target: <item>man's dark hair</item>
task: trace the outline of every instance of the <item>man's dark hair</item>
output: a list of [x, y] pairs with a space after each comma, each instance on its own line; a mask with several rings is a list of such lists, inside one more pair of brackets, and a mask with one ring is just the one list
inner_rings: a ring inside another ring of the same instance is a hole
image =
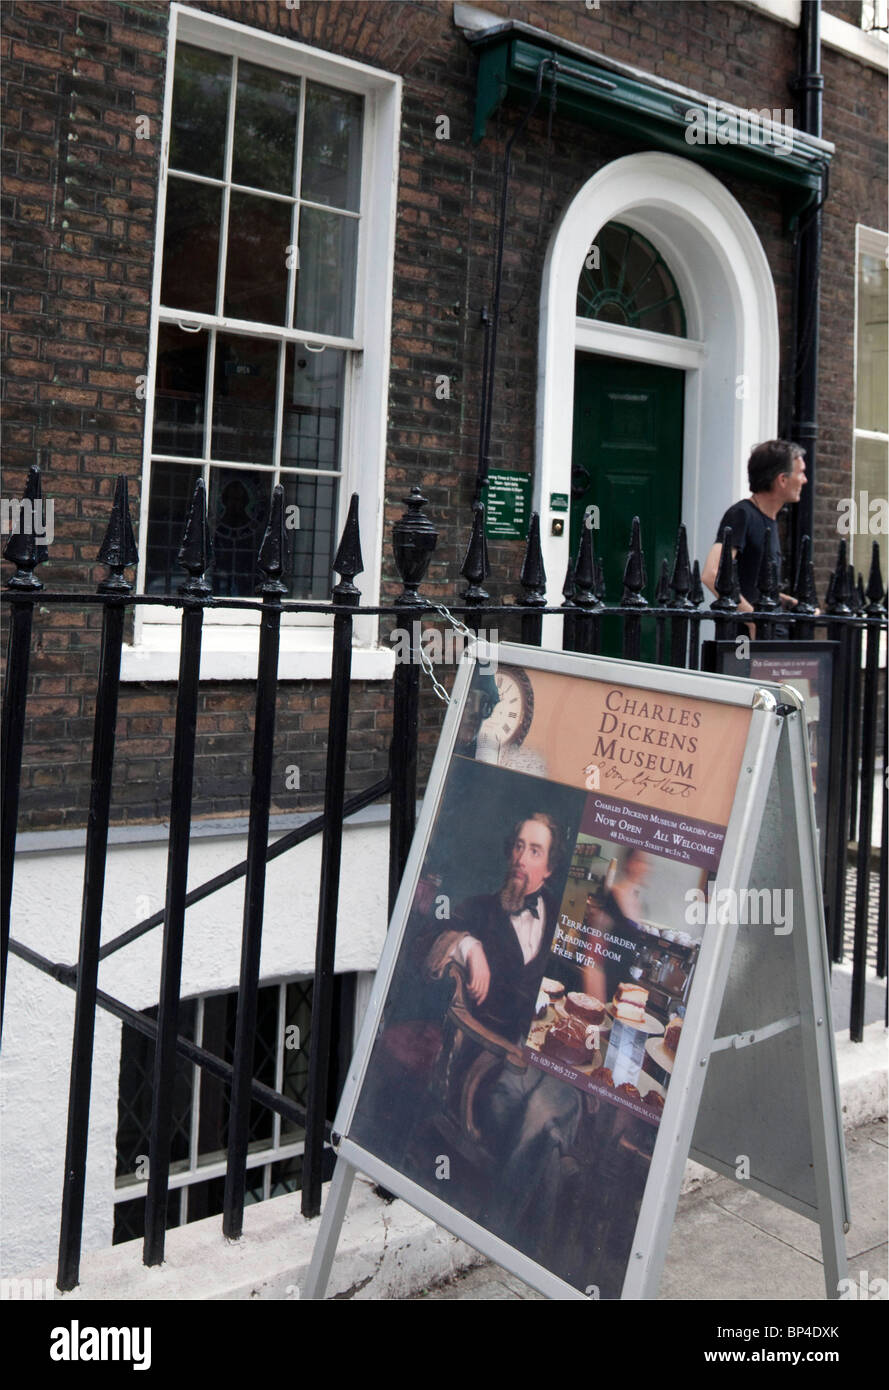
[[551, 840], [548, 855], [548, 869], [551, 878], [558, 881], [566, 866], [567, 856], [563, 829], [557, 820], [546, 812], [533, 811], [517, 820], [504, 843], [504, 848], [507, 858], [511, 855], [519, 830], [527, 821], [536, 821], [545, 825], [550, 830]]
[[769, 492], [777, 475], [792, 473], [795, 459], [804, 456], [804, 450], [797, 444], [790, 441], [772, 440], [757, 445], [752, 451], [748, 461], [748, 477], [751, 493]]

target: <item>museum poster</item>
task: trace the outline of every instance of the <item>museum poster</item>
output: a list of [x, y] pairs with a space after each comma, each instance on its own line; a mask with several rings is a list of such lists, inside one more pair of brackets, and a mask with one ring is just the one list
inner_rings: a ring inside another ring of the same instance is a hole
[[701, 942], [708, 928], [708, 885], [716, 875], [750, 721], [750, 709], [606, 681], [515, 666], [477, 667], [473, 675], [377, 1033], [350, 1128], [349, 1139], [590, 1297], [619, 1298], [658, 1129], [678, 1054]]
[[704, 665], [723, 674], [775, 684], [790, 684], [801, 694], [804, 700], [816, 820], [819, 833], [819, 858], [824, 873], [826, 857], [832, 727], [836, 716], [833, 709], [833, 696], [838, 642], [799, 641], [787, 642], [771, 641], [746, 643], [746, 656], [739, 656], [737, 644], [731, 640], [704, 643]]

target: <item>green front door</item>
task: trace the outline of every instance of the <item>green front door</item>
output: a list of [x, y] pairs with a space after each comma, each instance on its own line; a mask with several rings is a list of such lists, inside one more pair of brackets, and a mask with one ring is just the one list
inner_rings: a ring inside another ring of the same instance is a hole
[[[680, 370], [583, 353], [576, 354], [570, 526], [571, 556], [575, 557], [587, 506], [597, 506], [599, 527], [592, 532], [597, 557], [604, 566], [607, 604], [619, 604], [633, 516], [639, 516], [647, 577], [644, 597], [652, 603], [663, 556], [672, 561], [681, 506], [684, 373]], [[618, 656], [620, 649], [620, 625], [616, 619], [603, 624], [603, 653]], [[653, 623], [644, 622], [642, 659], [654, 660]]]

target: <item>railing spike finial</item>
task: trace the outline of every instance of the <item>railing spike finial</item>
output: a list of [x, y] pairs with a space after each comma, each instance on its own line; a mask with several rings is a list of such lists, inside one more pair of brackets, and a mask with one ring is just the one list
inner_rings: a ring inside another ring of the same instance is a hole
[[[764, 548], [757, 579], [757, 586], [759, 593], [759, 598], [756, 605], [759, 610], [765, 612], [771, 612], [781, 607], [779, 592], [777, 565], [775, 559], [768, 546]], [[737, 566], [737, 557], [734, 562]]]
[[811, 553], [811, 538], [805, 534], [801, 539], [797, 571], [792, 595], [798, 600], [795, 612], [799, 614], [814, 615], [817, 608], [817, 595]]
[[833, 614], [847, 614], [851, 612], [851, 603], [852, 593], [849, 583], [846, 540], [841, 539], [838, 544], [837, 560], [832, 576], [832, 580], [828, 600], [828, 611]]
[[599, 601], [595, 591], [596, 577], [595, 558], [593, 546], [592, 527], [584, 522], [581, 528], [580, 539], [573, 574], [574, 586], [573, 599], [576, 604], [584, 608], [599, 607]]
[[829, 613], [833, 611], [833, 607], [836, 582], [835, 571], [829, 573], [825, 597], [825, 611]]
[[[3, 558], [16, 565], [16, 572], [8, 581], [7, 588], [18, 589], [40, 590], [44, 586], [32, 571], [48, 558], [48, 547], [38, 541], [39, 530], [47, 535], [47, 517], [42, 495], [42, 478], [39, 466], [33, 464], [28, 470], [23, 499], [19, 507], [18, 521], [3, 550]], [[40, 526], [34, 520], [39, 514]]]
[[208, 523], [206, 488], [203, 477], [198, 477], [195, 483], [185, 525], [182, 542], [178, 555], [178, 564], [189, 574], [189, 579], [179, 587], [180, 593], [203, 597], [212, 593], [212, 585], [203, 577], [214, 556]]
[[867, 605], [867, 601], [862, 573], [858, 571], [855, 595], [855, 604], [856, 612], [860, 614], [865, 612]]
[[282, 485], [278, 483], [273, 490], [271, 508], [268, 522], [257, 557], [257, 567], [266, 578], [257, 586], [257, 592], [264, 594], [279, 594], [286, 593], [287, 589], [281, 578], [285, 570], [286, 548], [284, 529], [284, 490]]
[[531, 518], [525, 555], [520, 576], [520, 585], [525, 592], [521, 601], [525, 606], [546, 607], [546, 576], [543, 561], [540, 533], [540, 522], [539, 513], [533, 512]]
[[693, 564], [692, 571], [692, 580], [690, 594], [690, 602], [694, 608], [698, 608], [703, 603], [705, 596], [703, 585], [701, 580], [700, 567], [700, 562], [696, 559]]
[[597, 557], [596, 564], [596, 596], [603, 605], [606, 595], [606, 586], [603, 562]]
[[623, 592], [621, 603], [622, 607], [644, 608], [649, 606], [643, 592], [647, 582], [644, 555], [641, 542], [641, 528], [639, 516], [635, 516], [632, 521], [631, 538], [623, 579]]
[[666, 555], [662, 559], [660, 572], [655, 593], [655, 604], [660, 607], [664, 607], [668, 604], [670, 590], [669, 581], [669, 567]]
[[689, 596], [691, 589], [691, 570], [687, 538], [687, 531], [684, 523], [680, 523], [677, 534], [672, 571], [670, 577], [669, 586], [673, 596], [668, 602], [671, 608], [691, 608]]
[[473, 523], [469, 542], [460, 573], [469, 583], [463, 598], [471, 603], [482, 602], [490, 597], [482, 586], [490, 571], [485, 532], [485, 505], [480, 502], [473, 502]]
[[853, 612], [859, 612], [856, 577], [853, 564], [847, 564], [847, 587], [849, 595], [849, 603]]
[[566, 570], [565, 577], [562, 588], [563, 602], [562, 607], [574, 607], [575, 584], [574, 573], [574, 563], [569, 554]]
[[138, 565], [138, 553], [128, 505], [128, 486], [125, 474], [118, 474], [111, 513], [105, 535], [97, 555], [97, 561], [108, 566], [111, 574], [97, 586], [100, 593], [130, 593], [133, 585], [124, 578], [123, 570]]
[[737, 581], [737, 566], [732, 551], [732, 527], [725, 527], [723, 531], [719, 564], [715, 581], [717, 597], [710, 605], [711, 610], [723, 612], [735, 612], [738, 606], [735, 596]]
[[418, 593], [418, 587], [424, 578], [437, 543], [438, 533], [429, 520], [420, 510], [428, 504], [419, 486], [413, 485], [408, 497], [402, 499], [407, 510], [393, 525], [393, 548], [396, 565], [403, 584], [402, 592], [395, 601], [396, 607], [431, 607], [430, 602]]
[[881, 571], [879, 544], [875, 539], [872, 544], [872, 552], [866, 594], [868, 602], [867, 612], [869, 616], [881, 616], [885, 608], [885, 593]]
[[357, 493], [353, 493], [351, 497], [346, 521], [333, 565], [334, 571], [341, 576], [339, 583], [333, 587], [332, 596], [333, 603], [354, 605], [360, 597], [360, 592], [353, 582], [354, 577], [364, 571], [360, 540], [359, 511], [359, 498]]

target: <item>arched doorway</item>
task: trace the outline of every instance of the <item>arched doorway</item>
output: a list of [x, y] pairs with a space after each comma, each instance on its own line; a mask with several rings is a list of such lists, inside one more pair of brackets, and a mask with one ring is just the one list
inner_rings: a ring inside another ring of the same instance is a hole
[[[617, 363], [645, 365], [681, 373], [681, 414], [680, 513], [688, 528], [692, 555], [702, 556], [710, 547], [721, 512], [746, 491], [746, 458], [754, 444], [776, 433], [779, 361], [777, 306], [771, 273], [761, 243], [744, 210], [718, 180], [692, 162], [665, 153], [631, 154], [604, 167], [585, 184], [564, 212], [550, 242], [543, 274], [538, 377], [536, 507], [540, 512], [550, 603], [557, 603], [568, 560], [571, 529], [551, 506], [552, 494], [571, 494], [576, 407], [589, 385], [583, 379], [617, 370]], [[686, 332], [676, 333], [676, 321], [647, 326], [619, 321], [619, 312], [594, 319], [578, 314], [578, 283], [591, 249], [606, 225], [617, 223], [653, 248], [675, 286]], [[609, 518], [601, 504], [597, 548], [625, 547], [629, 536], [610, 535]], [[626, 472], [624, 494], [642, 501], [645, 485]], [[643, 534], [653, 587], [654, 537]], [[607, 575], [609, 601], [620, 599], [619, 583]], [[624, 395], [641, 394], [627, 387]]]
[[[672, 366], [576, 350], [569, 539], [570, 555], [576, 555], [584, 520], [606, 518], [607, 525], [596, 530], [597, 561], [604, 573], [609, 601], [617, 603], [633, 516], [639, 515], [646, 548], [651, 594], [663, 558], [671, 559], [682, 505], [683, 420], [685, 388], [684, 371]], [[579, 274], [576, 307], [579, 324], [602, 322], [673, 338], [686, 338], [686, 320], [679, 287], [668, 265], [652, 242], [624, 223], [610, 222], [600, 230]]]

